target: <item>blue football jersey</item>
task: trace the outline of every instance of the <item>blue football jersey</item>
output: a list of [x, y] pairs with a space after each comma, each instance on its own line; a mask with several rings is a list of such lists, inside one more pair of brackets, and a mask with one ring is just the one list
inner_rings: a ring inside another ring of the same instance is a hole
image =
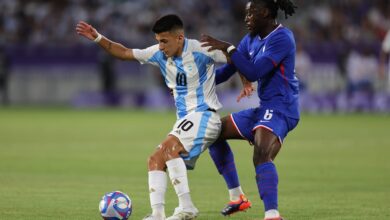
[[278, 110], [289, 117], [299, 119], [299, 108], [298, 103], [299, 83], [295, 73], [295, 57], [296, 47], [293, 33], [287, 28], [280, 25], [268, 35], [262, 39], [258, 35], [252, 36], [249, 34], [242, 39], [237, 49], [242, 54], [249, 60], [254, 63], [262, 57], [266, 57], [272, 61], [274, 68], [271, 74], [267, 74], [258, 80], [258, 95], [260, 99], [261, 108], [266, 108]]

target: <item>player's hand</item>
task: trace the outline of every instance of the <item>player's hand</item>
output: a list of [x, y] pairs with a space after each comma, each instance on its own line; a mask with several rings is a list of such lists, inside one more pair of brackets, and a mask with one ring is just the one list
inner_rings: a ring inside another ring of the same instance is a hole
[[248, 98], [253, 94], [254, 88], [251, 82], [247, 81], [248, 82], [245, 82], [243, 86], [244, 86], [239, 95], [237, 98], [237, 102], [240, 102], [241, 99], [245, 97], [249, 97]]
[[210, 51], [217, 50], [226, 51], [229, 46], [231, 46], [231, 44], [227, 42], [222, 41], [214, 38], [208, 35], [202, 34], [201, 37], [202, 47], [211, 47], [207, 50]]
[[89, 24], [83, 21], [80, 21], [76, 26], [76, 30], [77, 34], [85, 37], [90, 40], [95, 40], [97, 38], [98, 34], [97, 30]]

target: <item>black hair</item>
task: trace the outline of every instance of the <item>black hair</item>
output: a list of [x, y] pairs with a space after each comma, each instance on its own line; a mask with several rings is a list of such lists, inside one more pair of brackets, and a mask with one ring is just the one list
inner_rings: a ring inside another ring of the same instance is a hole
[[155, 23], [152, 29], [153, 32], [157, 34], [164, 32], [177, 30], [179, 29], [183, 29], [183, 23], [179, 16], [172, 14], [168, 14], [170, 15], [166, 15], [158, 19]]
[[267, 7], [270, 11], [270, 17], [275, 18], [276, 18], [278, 13], [278, 9], [284, 11], [286, 20], [289, 17], [287, 16], [292, 16], [295, 12], [295, 10], [297, 7], [294, 3], [289, 0], [248, 0], [251, 2], [256, 3], [254, 4], [264, 3], [266, 8]]

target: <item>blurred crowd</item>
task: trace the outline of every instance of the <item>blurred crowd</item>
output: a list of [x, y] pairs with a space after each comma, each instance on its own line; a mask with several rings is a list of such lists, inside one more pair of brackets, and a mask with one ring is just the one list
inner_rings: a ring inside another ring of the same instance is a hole
[[[58, 42], [66, 44], [74, 44], [80, 42], [74, 35], [74, 26], [80, 20], [85, 20], [95, 25], [101, 32], [109, 34], [125, 41], [146, 44], [151, 42], [145, 42], [144, 38], [151, 33], [150, 28], [156, 18], [166, 13], [178, 13], [183, 19], [187, 25], [186, 29], [190, 36], [197, 37], [200, 32], [211, 32], [215, 35], [230, 40], [238, 40], [241, 34], [245, 32], [243, 25], [244, 11], [246, 0], [210, 0], [201, 2], [194, 0], [177, 1], [171, 0], [113, 0], [109, 1], [103, 0], [58, 0], [54, 1], [36, 0], [1, 0], [0, 5], [0, 41], [9, 44], [54, 44]], [[304, 0], [294, 0], [295, 4], [299, 6], [297, 13], [294, 17], [284, 22], [294, 29], [297, 39], [307, 43], [330, 42], [356, 45], [362, 42], [367, 43], [377, 42], [383, 39], [390, 26], [390, 2], [386, 0], [320, 0], [316, 1]]]
[[[32, 1], [24, 0], [2, 0], [0, 4], [0, 41], [9, 44], [56, 44], [60, 42], [67, 45], [81, 42], [75, 35], [74, 29], [77, 22], [83, 20], [93, 24], [100, 32], [104, 33], [117, 40], [123, 41], [138, 45], [147, 45], [153, 42], [153, 36], [151, 36], [151, 27], [157, 17], [169, 13], [178, 13], [185, 20], [187, 34], [198, 38], [200, 31], [211, 32], [220, 36], [228, 33], [230, 34], [235, 32], [235, 26], [238, 20], [242, 18], [242, 10], [240, 1], [230, 0], [217, 0], [205, 1], [199, 4], [199, 1], [191, 0], [182, 1], [166, 0], [113, 0], [109, 1], [103, 0], [58, 0], [54, 1], [36, 0]], [[235, 10], [240, 10], [239, 14], [235, 13]]]
[[[187, 36], [200, 39], [200, 33], [206, 33], [236, 44], [246, 32], [244, 22], [244, 10], [247, 0], [209, 0], [205, 1], [187, 0], [180, 1], [166, 0], [60, 0], [53, 1], [37, 0], [1, 0], [0, 5], [0, 45], [15, 46], [62, 46], [87, 45], [91, 43], [79, 38], [74, 31], [75, 25], [78, 21], [83, 20], [92, 24], [103, 34], [116, 41], [122, 42], [128, 46], [144, 47], [154, 43], [151, 27], [156, 18], [167, 13], [175, 13], [180, 15], [185, 23]], [[388, 67], [387, 60], [382, 49], [382, 43], [390, 27], [390, 0], [385, 0], [297, 0], [293, 1], [298, 7], [297, 14], [285, 20], [284, 15], [280, 13], [280, 22], [289, 27], [294, 31], [297, 43], [297, 71], [302, 82], [302, 89], [317, 90], [310, 85], [314, 68], [319, 73], [321, 68], [327, 69], [331, 63], [331, 70], [337, 74], [335, 82], [340, 79], [344, 82], [342, 86], [336, 86], [334, 90], [342, 89], [348, 93], [361, 89], [369, 92], [390, 88], [390, 84], [383, 83], [389, 80], [389, 75], [385, 72]]]
[[[201, 2], [194, 0], [177, 1], [171, 0], [113, 0], [109, 1], [103, 0], [58, 0], [54, 1], [36, 0], [1, 0], [0, 5], [0, 35], [1, 41], [13, 44], [53, 44], [60, 42], [67, 44], [73, 44], [79, 41], [74, 35], [74, 26], [80, 20], [85, 20], [97, 26], [100, 31], [127, 41], [145, 44], [144, 37], [150, 33], [150, 28], [156, 18], [167, 13], [179, 13], [187, 25], [186, 29], [189, 34], [195, 37], [201, 32], [211, 32], [215, 35], [232, 40], [237, 40], [243, 32], [243, 24], [245, 0], [210, 0]], [[298, 39], [308, 43], [329, 42], [355, 44], [376, 42], [382, 40], [390, 26], [390, 4], [388, 0], [320, 0], [316, 1], [304, 0], [294, 0], [295, 4], [299, 6], [297, 13], [294, 17], [284, 22], [293, 28]]]

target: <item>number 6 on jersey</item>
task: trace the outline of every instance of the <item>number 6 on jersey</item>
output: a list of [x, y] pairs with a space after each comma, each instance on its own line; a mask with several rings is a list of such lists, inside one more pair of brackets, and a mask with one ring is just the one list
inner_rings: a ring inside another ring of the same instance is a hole
[[263, 120], [270, 120], [272, 118], [273, 114], [273, 110], [271, 110], [267, 109], [265, 113], [263, 118], [265, 119]]

